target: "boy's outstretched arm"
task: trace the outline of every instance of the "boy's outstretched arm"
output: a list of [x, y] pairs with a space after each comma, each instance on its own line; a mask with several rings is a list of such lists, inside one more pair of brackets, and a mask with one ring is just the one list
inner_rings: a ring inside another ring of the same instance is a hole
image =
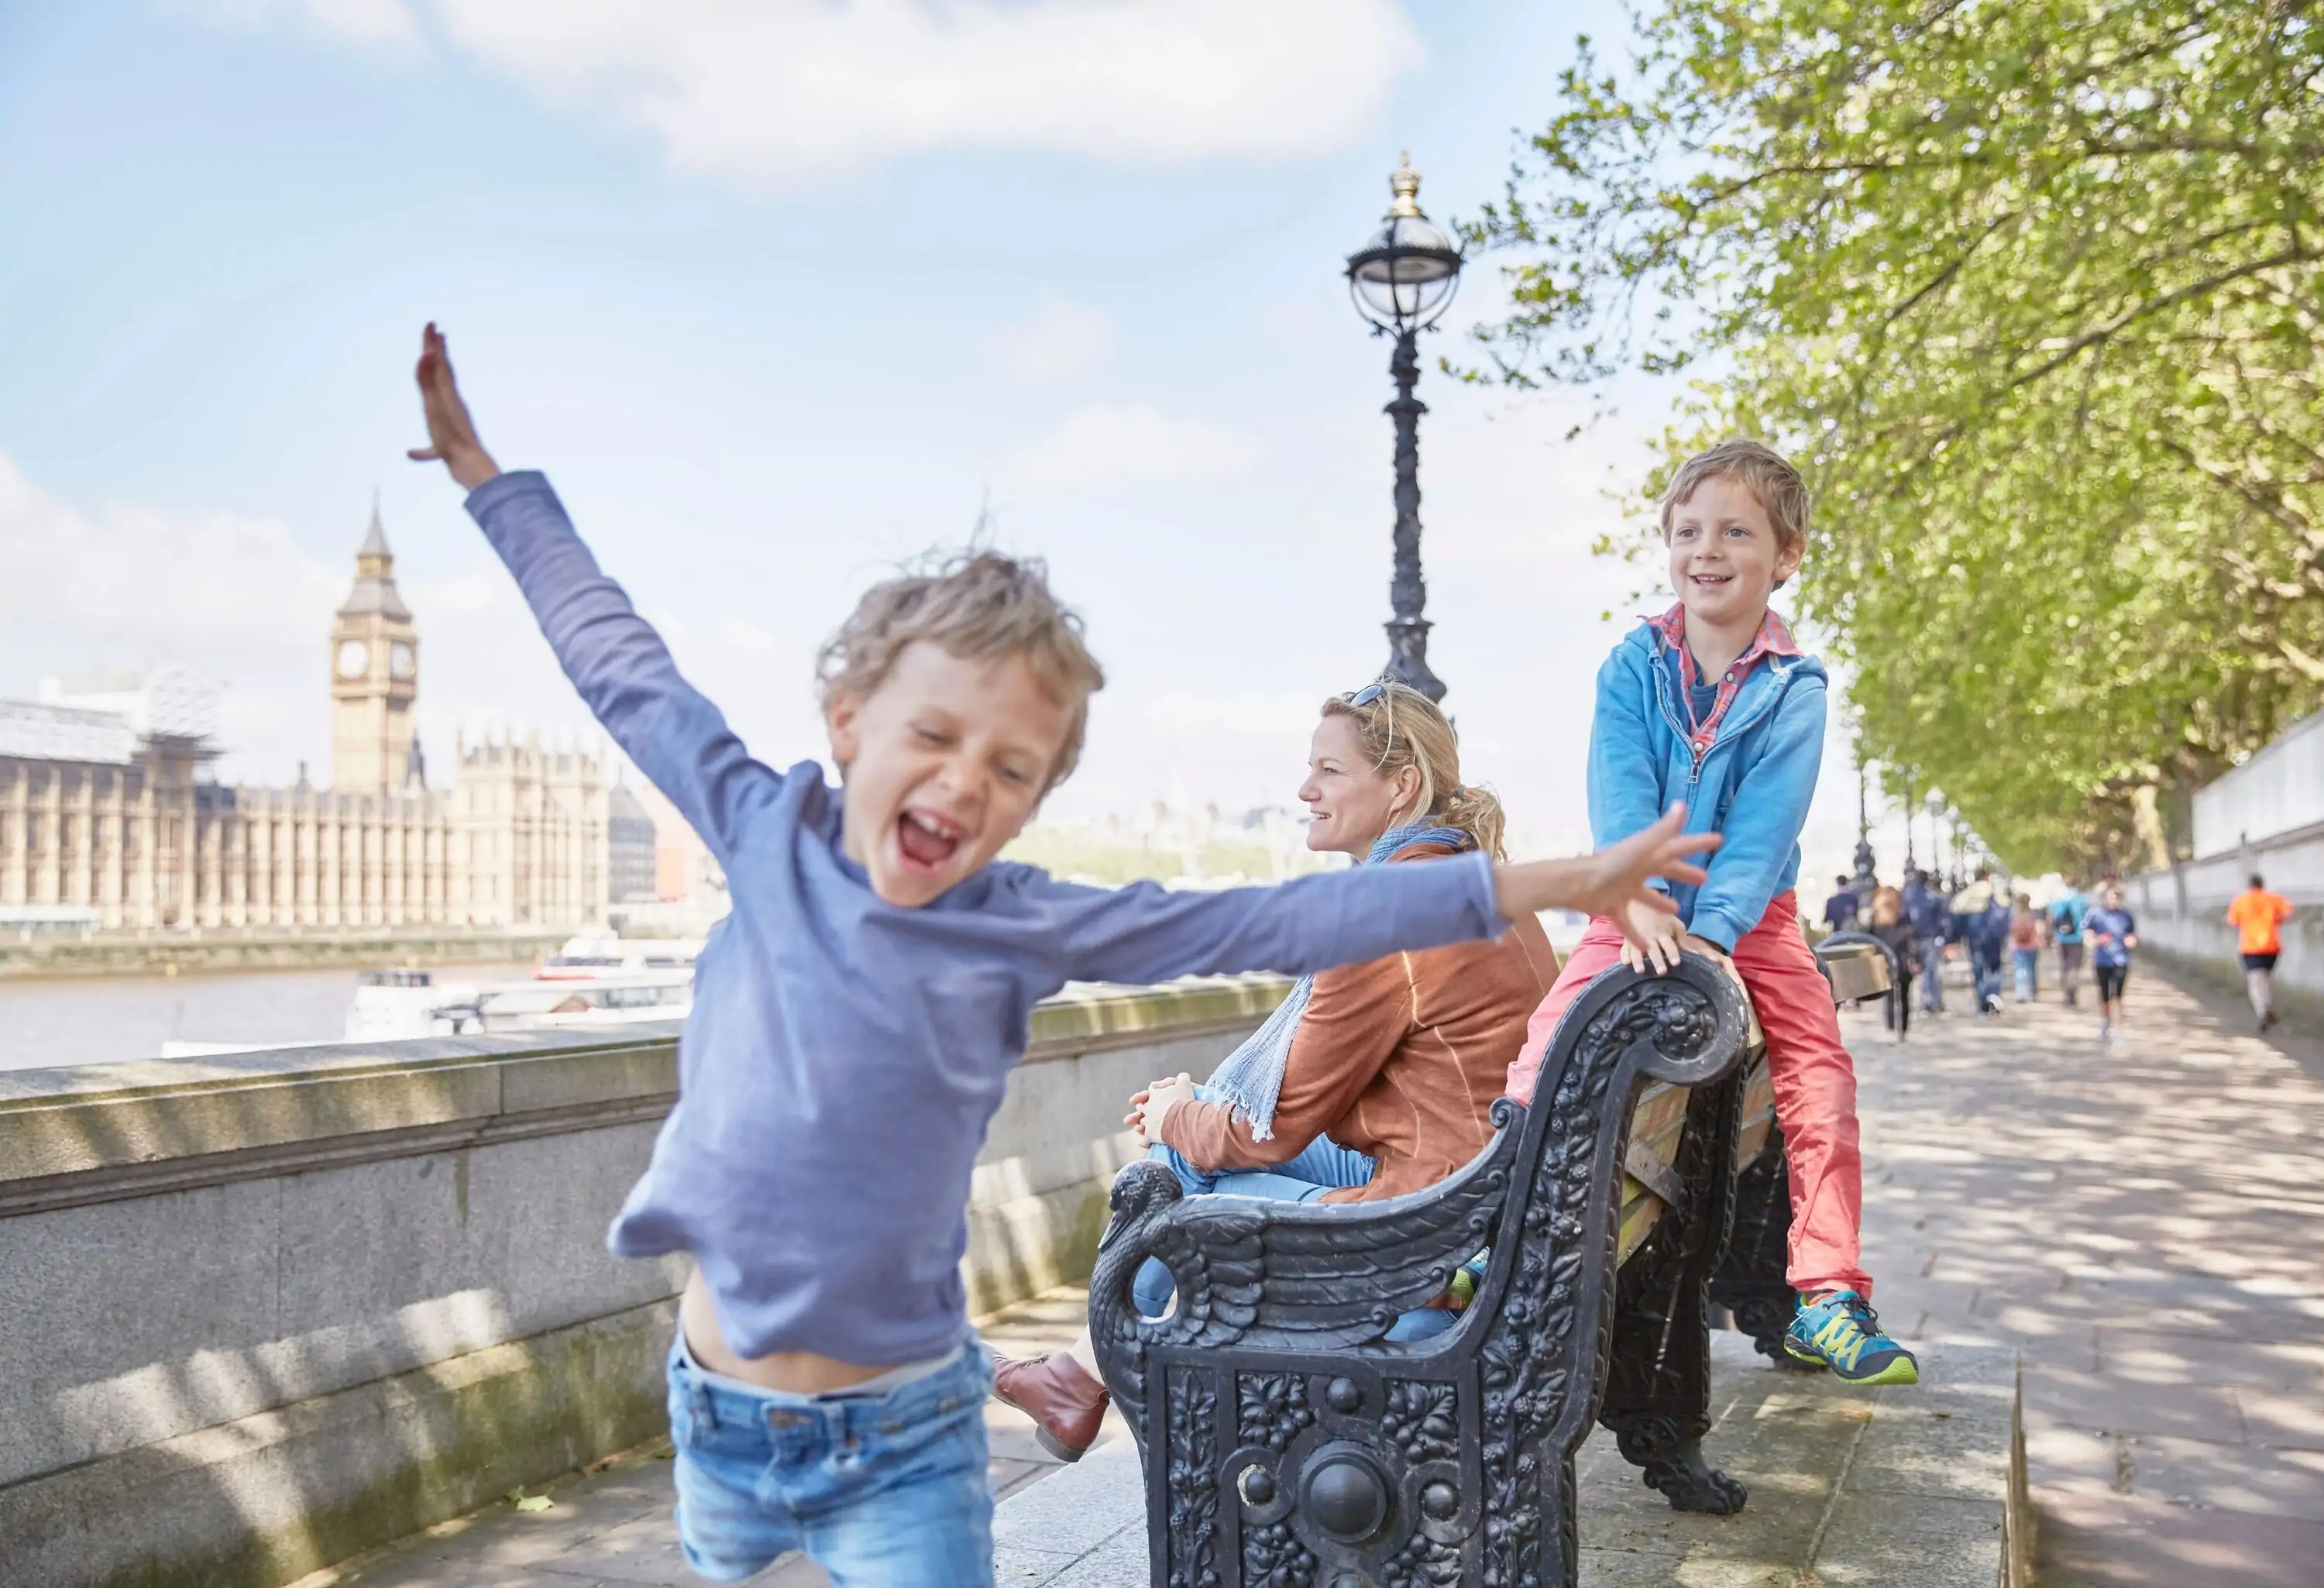
[[1718, 833], [1683, 833], [1686, 807], [1679, 802], [1639, 832], [1580, 858], [1499, 865], [1496, 871], [1501, 913], [1507, 917], [1559, 908], [1613, 919], [1628, 934], [1644, 928], [1652, 917], [1674, 915], [1676, 908], [1665, 893], [1649, 884], [1655, 879], [1701, 882], [1708, 873], [1692, 857], [1709, 854], [1723, 842]]
[[467, 508], [513, 575], [560, 664], [600, 723], [702, 837], [715, 857], [725, 866], [752, 816], [774, 803], [782, 778], [750, 756], [715, 706], [683, 679], [659, 635], [634, 610], [622, 589], [600, 571], [544, 476], [530, 470], [503, 475], [483, 446], [455, 380], [444, 338], [432, 323], [426, 329], [417, 375], [429, 434], [429, 446], [408, 453], [414, 461], [441, 461], [469, 494]]
[[1064, 909], [1063, 958], [1069, 976], [1099, 981], [1154, 982], [1182, 975], [1259, 970], [1303, 974], [1500, 933], [1510, 916], [1556, 908], [1613, 915], [1623, 920], [1669, 914], [1671, 901], [1646, 885], [1649, 876], [1696, 881], [1704, 873], [1687, 858], [1717, 847], [1717, 835], [1681, 833], [1684, 808], [1678, 807], [1647, 830], [1589, 857], [1496, 866], [1480, 854], [1358, 867], [1271, 886], [1176, 893], [1149, 882], [1111, 891], [1047, 881], [1043, 887]]

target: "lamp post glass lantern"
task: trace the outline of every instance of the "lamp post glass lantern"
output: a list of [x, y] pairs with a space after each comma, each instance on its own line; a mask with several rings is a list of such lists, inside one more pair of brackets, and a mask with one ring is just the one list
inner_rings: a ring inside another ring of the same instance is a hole
[[1417, 439], [1418, 417], [1427, 410], [1415, 394], [1418, 377], [1417, 333], [1434, 325], [1448, 307], [1456, 291], [1463, 258], [1444, 233], [1429, 221], [1416, 201], [1420, 180], [1406, 155], [1390, 179], [1392, 201], [1380, 227], [1363, 248], [1348, 257], [1345, 272], [1355, 305], [1379, 335], [1395, 338], [1389, 370], [1397, 395], [1385, 407], [1395, 426], [1392, 616], [1386, 627], [1391, 651], [1386, 674], [1441, 702], [1447, 688], [1428, 668], [1425, 652], [1430, 624], [1423, 616], [1426, 590], [1421, 569]]

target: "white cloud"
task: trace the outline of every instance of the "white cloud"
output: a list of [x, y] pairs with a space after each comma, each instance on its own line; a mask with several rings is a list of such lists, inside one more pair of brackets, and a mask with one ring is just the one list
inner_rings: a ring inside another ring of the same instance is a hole
[[40, 493], [6, 457], [0, 455], [0, 687], [29, 695], [35, 678], [96, 666], [181, 662], [227, 681], [221, 718], [226, 742], [283, 773], [300, 758], [312, 758], [327, 709], [325, 660], [331, 614], [345, 595], [351, 569], [329, 568], [300, 547], [281, 522], [212, 512], [180, 515], [133, 505], [85, 513]]
[[286, 24], [311, 29], [356, 45], [410, 50], [421, 42], [417, 19], [407, 0], [205, 0], [200, 8], [215, 18], [232, 26], [258, 27]]
[[0, 455], [0, 628], [16, 651], [35, 635], [63, 642], [70, 652], [141, 660], [159, 651], [199, 665], [201, 651], [259, 657], [299, 651], [319, 666], [330, 619], [350, 574], [327, 567], [297, 545], [282, 522], [209, 512], [183, 517], [136, 506], [114, 507], [94, 518], [39, 493], [7, 457]]
[[991, 353], [1019, 384], [1048, 384], [1069, 380], [1090, 370], [1110, 349], [1116, 331], [1112, 320], [1100, 309], [1053, 298], [1045, 300], [1030, 316], [1001, 328], [988, 342]]
[[712, 638], [724, 650], [740, 657], [754, 660], [769, 657], [781, 649], [781, 642], [776, 634], [758, 623], [731, 613], [722, 613], [715, 615], [710, 626]]
[[1063, 495], [1104, 486], [1225, 478], [1250, 467], [1261, 454], [1250, 438], [1210, 420], [1168, 416], [1148, 404], [1099, 404], [1078, 409], [1018, 457], [1005, 476], [1011, 485], [1038, 494]]
[[[1036, 150], [1168, 164], [1217, 157], [1291, 158], [1338, 147], [1362, 130], [1423, 52], [1400, 0], [428, 0], [423, 8], [439, 39], [561, 106], [641, 128], [658, 139], [672, 163], [766, 189], [795, 187], [890, 159], [938, 149]], [[420, 0], [209, 0], [213, 13], [239, 23], [283, 22], [322, 29], [355, 43], [402, 47], [417, 35]]]

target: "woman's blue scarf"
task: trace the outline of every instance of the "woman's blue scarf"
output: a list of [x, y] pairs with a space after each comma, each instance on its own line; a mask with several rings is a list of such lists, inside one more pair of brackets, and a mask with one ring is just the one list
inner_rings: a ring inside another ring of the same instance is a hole
[[[1230, 1104], [1240, 1111], [1250, 1123], [1254, 1140], [1272, 1139], [1272, 1122], [1287, 1060], [1315, 981], [1312, 975], [1301, 977], [1271, 1017], [1223, 1061], [1207, 1082], [1194, 1088], [1199, 1101]], [[1421, 843], [1447, 844], [1459, 850], [1472, 847], [1475, 840], [1467, 833], [1422, 820], [1390, 829], [1374, 842], [1362, 863], [1380, 863], [1406, 847]]]

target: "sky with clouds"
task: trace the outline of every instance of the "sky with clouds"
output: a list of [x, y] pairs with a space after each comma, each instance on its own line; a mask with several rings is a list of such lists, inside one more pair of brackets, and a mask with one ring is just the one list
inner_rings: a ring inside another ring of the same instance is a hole
[[[420, 432], [409, 374], [422, 321], [443, 324], [486, 441], [504, 466], [548, 469], [593, 545], [761, 754], [779, 763], [822, 751], [807, 682], [815, 646], [886, 566], [989, 520], [1001, 545], [1046, 556], [1110, 671], [1082, 771], [1052, 802], [1061, 815], [1123, 808], [1148, 796], [1239, 807], [1289, 800], [1317, 699], [1371, 678], [1383, 660], [1391, 511], [1386, 355], [1348, 304], [1341, 262], [1378, 224], [1398, 151], [1408, 146], [1439, 220], [1492, 198], [1578, 33], [1619, 31], [1612, 2], [1463, 7], [1345, 0], [33, 0], [0, 11], [0, 695], [88, 666], [182, 660], [226, 681], [225, 777], [276, 781], [327, 759], [326, 634], [376, 491], [422, 642], [421, 731], [440, 770], [456, 730], [503, 725], [579, 736], [590, 726], [442, 474], [401, 460]], [[1588, 554], [1638, 485], [1668, 394], [1634, 384], [1615, 419], [1564, 441], [1582, 401], [1466, 388], [1431, 374], [1421, 455], [1434, 666], [1451, 685], [1471, 776], [1499, 787], [1522, 830], [1579, 836], [1591, 673], [1632, 613], [1639, 573]], [[1500, 301], [1491, 259], [1472, 264], [1435, 352]], [[1836, 751], [1816, 830], [1853, 841], [1854, 787]]]

